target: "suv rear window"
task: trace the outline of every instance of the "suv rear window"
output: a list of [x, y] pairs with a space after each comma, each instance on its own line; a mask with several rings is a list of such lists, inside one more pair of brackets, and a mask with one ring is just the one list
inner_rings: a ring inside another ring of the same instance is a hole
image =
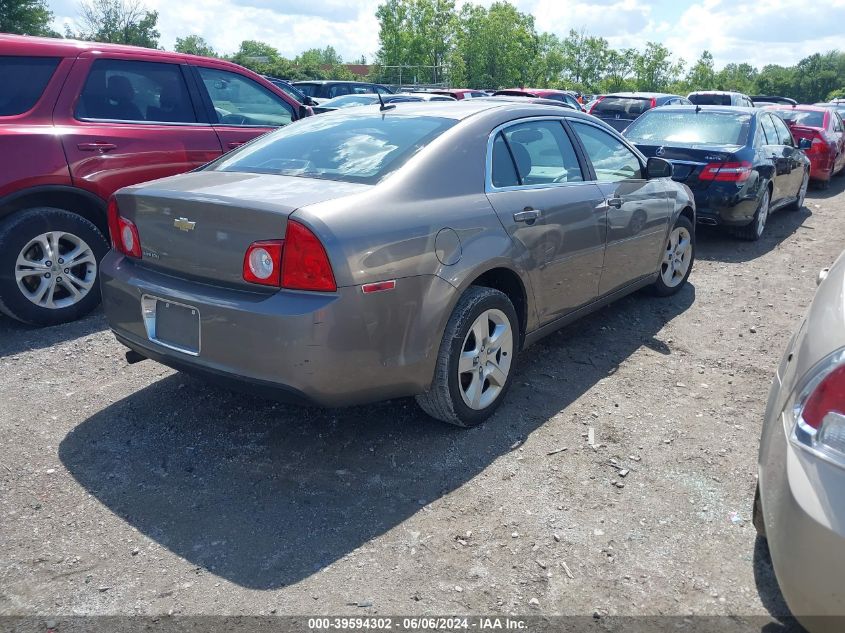
[[456, 123], [454, 119], [434, 117], [354, 115], [346, 116], [324, 116], [310, 117], [259, 139], [211, 164], [208, 168], [216, 171], [260, 173], [374, 184], [399, 167], [414, 154]]
[[21, 114], [31, 109], [41, 96], [59, 63], [60, 58], [7, 56], [0, 56], [0, 88], [0, 116], [12, 116]]
[[727, 94], [693, 94], [688, 97], [688, 99], [691, 103], [697, 105], [721, 105], [730, 106], [732, 103], [731, 95]]
[[637, 117], [651, 108], [651, 98], [625, 97], [620, 97], [608, 96], [596, 103], [591, 114], [602, 115], [611, 115], [618, 114], [627, 117]]
[[625, 132], [625, 137], [636, 144], [652, 145], [670, 143], [697, 145], [744, 145], [747, 141], [753, 115], [742, 113], [715, 112], [703, 110], [699, 112], [692, 110], [687, 111], [667, 110], [659, 108], [650, 111], [632, 123]]

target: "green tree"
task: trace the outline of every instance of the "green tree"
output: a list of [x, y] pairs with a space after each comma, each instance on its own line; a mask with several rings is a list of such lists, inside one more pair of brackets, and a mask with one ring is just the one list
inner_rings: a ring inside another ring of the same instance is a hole
[[314, 66], [318, 67], [322, 65], [327, 65], [331, 66], [340, 65], [344, 63], [342, 58], [332, 46], [328, 46], [323, 49], [313, 48], [305, 51], [298, 56], [294, 61], [298, 64], [304, 66]]
[[215, 51], [201, 36], [195, 35], [190, 35], [183, 38], [177, 38], [174, 49], [175, 51], [180, 53], [196, 55], [208, 57], [219, 57]]
[[561, 41], [556, 35], [549, 33], [541, 33], [537, 39], [537, 55], [533, 63], [530, 83], [537, 87], [549, 87], [559, 85], [562, 74], [565, 68], [565, 56]]
[[277, 49], [266, 43], [254, 40], [243, 40], [237, 52], [228, 59], [260, 74], [289, 79], [322, 78], [322, 75], [315, 77], [311, 77], [299, 71], [291, 61], [281, 56]]
[[633, 67], [636, 78], [637, 89], [645, 91], [665, 91], [683, 71], [683, 60], [672, 63], [672, 54], [666, 47], [661, 44], [653, 42], [648, 42], [644, 51], [635, 56]]
[[609, 53], [610, 51], [608, 43], [604, 38], [589, 36], [583, 31], [570, 30], [569, 35], [563, 41], [564, 70], [563, 74], [568, 82], [568, 88], [590, 91], [597, 90], [602, 79], [606, 73]]
[[137, 0], [89, 0], [80, 5], [78, 32], [74, 33], [69, 27], [66, 34], [84, 40], [103, 42], [127, 44], [157, 49], [160, 32], [156, 29], [158, 16], [157, 11], [149, 11]]
[[736, 91], [748, 94], [753, 93], [757, 80], [759, 74], [757, 69], [746, 63], [737, 64], [735, 63], [728, 64], [717, 73], [716, 80], [716, 87], [721, 90], [727, 90]]
[[601, 83], [601, 92], [616, 92], [625, 90], [632, 87], [630, 79], [634, 68], [634, 62], [637, 54], [634, 49], [615, 50], [611, 48], [608, 52], [606, 60], [605, 75]]
[[686, 82], [690, 91], [705, 90], [710, 90], [715, 88], [716, 84], [716, 75], [713, 56], [708, 50], [705, 50], [697, 61], [690, 69], [686, 77]]
[[49, 10], [46, 0], [0, 0], [0, 32], [17, 34], [58, 37], [58, 33], [49, 28], [53, 18], [53, 13]]

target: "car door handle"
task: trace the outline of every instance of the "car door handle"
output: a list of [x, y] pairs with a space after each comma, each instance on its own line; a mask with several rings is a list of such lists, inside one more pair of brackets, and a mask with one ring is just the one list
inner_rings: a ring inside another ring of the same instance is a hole
[[621, 209], [623, 202], [622, 198], [615, 197], [607, 199], [607, 203], [608, 207], [616, 208], [617, 209]]
[[234, 142], [230, 142], [227, 144], [230, 149], [234, 149], [244, 144], [246, 142], [244, 141], [232, 141]]
[[79, 150], [84, 151], [93, 151], [106, 152], [117, 148], [115, 144], [107, 142], [97, 142], [79, 143], [77, 146]]
[[515, 222], [521, 222], [532, 223], [541, 217], [542, 213], [540, 210], [527, 207], [522, 211], [513, 213], [513, 218]]

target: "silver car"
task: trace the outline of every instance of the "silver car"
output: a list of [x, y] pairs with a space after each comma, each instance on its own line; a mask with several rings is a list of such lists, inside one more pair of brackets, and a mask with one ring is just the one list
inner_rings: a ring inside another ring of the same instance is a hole
[[695, 201], [686, 186], [671, 181], [671, 164], [659, 159], [646, 159], [611, 128], [586, 115], [556, 107], [471, 100], [457, 103], [407, 103], [357, 108], [307, 119], [256, 140], [198, 171], [119, 190], [109, 208], [114, 247], [100, 267], [105, 312], [116, 337], [134, 353], [182, 369], [331, 407], [413, 395], [425, 411], [438, 419], [464, 426], [480, 423], [499, 406], [511, 382], [517, 354], [539, 338], [619, 297], [650, 285], [659, 296], [676, 293], [686, 281], [694, 260]]
[[791, 611], [811, 633], [841, 633], [845, 614], [845, 305], [842, 298], [845, 285], [845, 255], [841, 255], [827, 275], [820, 275], [821, 282], [807, 315], [789, 344], [773, 381], [765, 417], [758, 463], [758, 488], [754, 506], [754, 522], [760, 535], [766, 537], [780, 588]]

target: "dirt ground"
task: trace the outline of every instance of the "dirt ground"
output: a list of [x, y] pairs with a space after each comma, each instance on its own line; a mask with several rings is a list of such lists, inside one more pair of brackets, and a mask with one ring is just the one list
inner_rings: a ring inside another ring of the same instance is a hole
[[804, 210], [773, 214], [762, 242], [745, 243], [711, 230], [699, 232], [698, 257], [689, 287], [669, 300], [633, 295], [538, 343], [523, 355], [512, 392], [496, 416], [478, 429], [458, 430], [427, 419], [410, 399], [334, 411], [292, 407], [213, 388], [149, 361], [129, 366], [100, 313], [69, 325], [37, 331], [0, 318], [0, 615], [29, 614], [639, 614], [786, 615], [763, 541], [757, 540], [750, 519], [761, 420], [770, 380], [785, 344], [814, 294], [817, 270], [832, 263], [845, 244], [845, 177], [826, 191], [811, 190]]

